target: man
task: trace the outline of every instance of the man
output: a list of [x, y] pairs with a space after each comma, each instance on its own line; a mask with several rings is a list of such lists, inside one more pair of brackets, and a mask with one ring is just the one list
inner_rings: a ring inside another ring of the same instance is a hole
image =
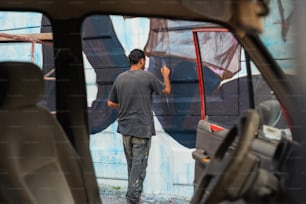
[[163, 94], [161, 93], [169, 94], [171, 91], [171, 87], [169, 77], [170, 71], [168, 67], [164, 66], [161, 69], [161, 73], [163, 77], [163, 83], [156, 78], [151, 72], [144, 71], [145, 65], [145, 55], [143, 51], [138, 49], [133, 49], [129, 55], [130, 66], [129, 70], [120, 74], [115, 80], [108, 99], [107, 103], [109, 107], [115, 108], [119, 108], [118, 123], [118, 127], [117, 131], [123, 135], [123, 144], [128, 166], [128, 189], [126, 195], [127, 202], [131, 204], [139, 204], [141, 194], [143, 187], [143, 183], [146, 173], [147, 162], [151, 143], [151, 136], [155, 134], [155, 130], [153, 118], [152, 98], [152, 94]]

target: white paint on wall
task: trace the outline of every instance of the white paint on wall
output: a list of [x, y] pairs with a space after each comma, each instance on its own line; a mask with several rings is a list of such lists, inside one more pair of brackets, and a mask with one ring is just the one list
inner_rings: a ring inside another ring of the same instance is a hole
[[[164, 197], [172, 197], [190, 199], [193, 193], [194, 168], [195, 164], [191, 155], [193, 150], [185, 147], [179, 144], [167, 134], [166, 134], [158, 120], [155, 117], [155, 122], [157, 135], [152, 137], [152, 141], [148, 164], [147, 175], [144, 184], [144, 194], [156, 195]], [[97, 177], [100, 184], [107, 185], [111, 187], [115, 186], [126, 191], [127, 185], [127, 167], [122, 144], [122, 136], [116, 132], [117, 122], [116, 122], [100, 133], [91, 135], [90, 144], [93, 159]]]

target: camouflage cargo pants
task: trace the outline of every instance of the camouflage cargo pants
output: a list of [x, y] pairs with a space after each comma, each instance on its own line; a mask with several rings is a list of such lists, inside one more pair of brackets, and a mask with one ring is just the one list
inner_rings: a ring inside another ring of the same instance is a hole
[[146, 170], [149, 153], [150, 148], [151, 144], [151, 139], [145, 138], [139, 138], [131, 136], [123, 136], [123, 140], [124, 150], [127, 162], [128, 170], [128, 189], [126, 195], [126, 199], [128, 204], [138, 204], [140, 200], [141, 193], [143, 189], [143, 182], [145, 178], [146, 174]]

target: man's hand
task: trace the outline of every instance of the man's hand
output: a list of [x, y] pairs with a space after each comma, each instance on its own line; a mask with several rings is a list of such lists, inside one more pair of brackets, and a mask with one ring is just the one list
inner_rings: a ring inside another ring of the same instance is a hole
[[167, 77], [169, 77], [170, 73], [170, 69], [165, 65], [161, 68], [161, 73], [164, 78]]
[[108, 107], [115, 108], [119, 108], [119, 104], [117, 103], [111, 102], [113, 101], [108, 100], [107, 103]]

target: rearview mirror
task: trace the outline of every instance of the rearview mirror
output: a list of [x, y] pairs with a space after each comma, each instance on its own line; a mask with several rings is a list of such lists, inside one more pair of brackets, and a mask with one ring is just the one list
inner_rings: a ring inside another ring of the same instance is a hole
[[244, 31], [249, 31], [262, 32], [263, 28], [262, 21], [262, 17], [267, 15], [269, 11], [268, 6], [270, 0], [225, 0], [227, 1], [221, 0], [181, 0], [183, 5], [190, 10], [212, 19], [219, 20], [225, 22], [231, 22], [233, 26]]

